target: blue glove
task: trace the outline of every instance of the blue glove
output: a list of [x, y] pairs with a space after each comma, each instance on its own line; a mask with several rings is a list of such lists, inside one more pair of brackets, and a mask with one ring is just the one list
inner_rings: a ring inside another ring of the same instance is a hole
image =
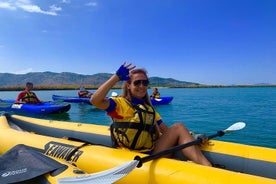
[[129, 69], [123, 65], [121, 65], [119, 69], [116, 71], [116, 75], [119, 77], [120, 81], [124, 81], [125, 80], [126, 81], [130, 79], [129, 74]]

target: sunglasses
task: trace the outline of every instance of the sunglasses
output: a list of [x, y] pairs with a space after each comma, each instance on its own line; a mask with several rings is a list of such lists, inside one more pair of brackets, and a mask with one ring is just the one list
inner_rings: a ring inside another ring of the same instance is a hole
[[140, 86], [138, 85], [143, 84], [143, 86], [148, 86], [149, 84], [149, 80], [136, 80], [133, 82], [134, 86]]

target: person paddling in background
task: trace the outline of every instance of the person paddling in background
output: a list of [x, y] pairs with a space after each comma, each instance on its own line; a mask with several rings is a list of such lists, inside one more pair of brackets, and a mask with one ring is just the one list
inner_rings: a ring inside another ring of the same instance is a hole
[[81, 98], [90, 98], [92, 94], [93, 93], [91, 93], [82, 86], [81, 86], [79, 91], [78, 92], [78, 96]]
[[151, 96], [149, 97], [154, 98], [160, 98], [160, 94], [158, 90], [158, 88], [154, 88], [154, 89]]
[[28, 83], [27, 81], [25, 90], [19, 93], [16, 99], [15, 103], [23, 103], [32, 104], [43, 103], [43, 101], [42, 101], [38, 98], [34, 92], [32, 92], [33, 87], [33, 83], [29, 82]]
[[[115, 147], [122, 148], [127, 148], [139, 152], [153, 154], [165, 150], [174, 146], [187, 143], [193, 141], [194, 137], [190, 133], [188, 129], [181, 123], [177, 123], [169, 127], [164, 123], [160, 115], [155, 110], [151, 104], [149, 95], [148, 94], [148, 89], [149, 81], [146, 70], [137, 68], [131, 64], [127, 64], [124, 62], [117, 71], [116, 74], [113, 75], [95, 91], [90, 100], [93, 105], [98, 108], [106, 111], [108, 115], [112, 118], [113, 122], [111, 126], [111, 136]], [[190, 160], [196, 163], [208, 166], [212, 164], [206, 159], [197, 145], [195, 145], [184, 149], [182, 149], [182, 153]], [[118, 97], [114, 97], [106, 98], [107, 95], [111, 88], [119, 81], [125, 81], [123, 88], [123, 93]], [[167, 157], [171, 157], [173, 155], [168, 153]]]

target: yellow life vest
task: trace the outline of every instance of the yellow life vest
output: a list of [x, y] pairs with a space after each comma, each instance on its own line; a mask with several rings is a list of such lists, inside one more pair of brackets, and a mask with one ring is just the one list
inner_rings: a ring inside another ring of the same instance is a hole
[[153, 98], [160, 98], [160, 93], [158, 92], [153, 92], [151, 96]]
[[155, 94], [153, 98], [160, 98], [160, 94], [158, 93], [156, 94]]
[[26, 91], [25, 90], [26, 94], [22, 99], [23, 102], [32, 104], [37, 103], [37, 100], [35, 94], [32, 92]]
[[155, 122], [155, 111], [151, 106], [147, 105], [133, 105], [128, 102], [128, 104], [133, 110], [133, 115], [122, 118], [124, 119], [113, 118], [113, 122], [111, 126], [111, 136], [115, 142], [116, 146], [130, 148], [128, 149], [135, 150], [141, 152], [151, 151], [154, 147], [154, 144], [157, 139], [159, 135], [158, 129], [156, 128], [157, 124]]

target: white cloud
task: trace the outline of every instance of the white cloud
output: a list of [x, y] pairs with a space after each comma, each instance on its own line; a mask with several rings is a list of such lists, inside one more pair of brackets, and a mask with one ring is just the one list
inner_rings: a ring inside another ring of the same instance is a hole
[[11, 10], [16, 10], [16, 7], [11, 4], [8, 2], [0, 2], [0, 8]]
[[62, 0], [62, 3], [67, 4], [71, 3], [71, 1], [69, 0]]
[[58, 11], [60, 11], [63, 9], [60, 7], [55, 6], [57, 5], [51, 5], [49, 8], [49, 10], [43, 10], [37, 5], [32, 3], [31, 0], [11, 0], [13, 1], [0, 2], [0, 8], [11, 10], [14, 10], [21, 9], [27, 12], [32, 13], [39, 13], [49, 15], [56, 16]]
[[87, 6], [93, 6], [93, 7], [97, 6], [97, 2], [91, 2], [84, 4]]
[[55, 6], [57, 5], [51, 5], [50, 7], [50, 11], [53, 12], [61, 11], [63, 9], [60, 7]]
[[24, 74], [28, 73], [33, 72], [33, 69], [32, 68], [28, 68], [23, 70], [17, 71], [16, 70], [15, 74]]

